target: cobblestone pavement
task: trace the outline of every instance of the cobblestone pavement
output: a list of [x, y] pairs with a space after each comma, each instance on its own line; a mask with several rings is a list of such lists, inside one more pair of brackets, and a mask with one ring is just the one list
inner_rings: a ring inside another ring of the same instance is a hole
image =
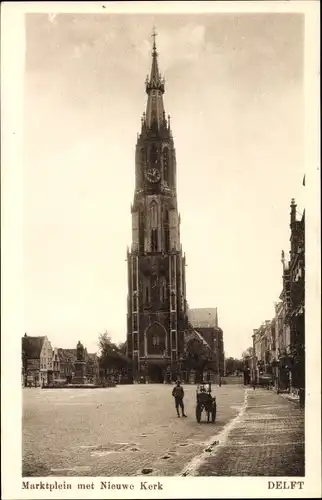
[[230, 431], [219, 440], [218, 444], [212, 447], [210, 453], [202, 455], [189, 472], [191, 475], [206, 476], [304, 476], [304, 412], [297, 403], [292, 402], [271, 391], [256, 389], [255, 391], [248, 389], [245, 396], [245, 407], [237, 419], [232, 423]]
[[161, 476], [176, 475], [213, 441], [212, 436], [224, 430], [243, 408], [245, 389], [241, 386], [232, 386], [212, 387], [217, 399], [217, 419], [215, 424], [203, 422], [198, 424], [195, 418], [195, 386], [184, 386], [186, 412], [189, 418], [177, 418], [171, 393], [172, 385], [142, 385], [122, 386], [106, 389], [45, 389], [23, 389], [23, 476], [119, 476], [142, 475], [145, 468], [152, 475]]

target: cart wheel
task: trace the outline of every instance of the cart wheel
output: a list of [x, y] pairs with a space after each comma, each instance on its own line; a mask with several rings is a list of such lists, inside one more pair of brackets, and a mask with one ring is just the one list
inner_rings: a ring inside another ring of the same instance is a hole
[[215, 423], [216, 417], [216, 413], [217, 409], [216, 404], [213, 405], [212, 416], [212, 423]]
[[199, 424], [201, 420], [201, 408], [198, 406], [196, 406], [196, 419]]

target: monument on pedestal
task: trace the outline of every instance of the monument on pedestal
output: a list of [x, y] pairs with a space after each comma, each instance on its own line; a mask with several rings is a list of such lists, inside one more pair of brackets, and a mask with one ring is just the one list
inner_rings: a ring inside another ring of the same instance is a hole
[[77, 353], [76, 355], [77, 359], [75, 362], [75, 374], [72, 380], [72, 384], [86, 384], [87, 380], [86, 379], [86, 365], [84, 353], [84, 347], [80, 341], [79, 341], [77, 345]]

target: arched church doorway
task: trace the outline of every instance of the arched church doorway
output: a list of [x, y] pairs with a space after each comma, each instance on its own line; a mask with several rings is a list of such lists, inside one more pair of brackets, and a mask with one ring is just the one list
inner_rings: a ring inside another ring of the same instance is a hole
[[164, 374], [163, 369], [161, 366], [152, 364], [148, 366], [148, 373], [149, 379], [151, 383], [163, 383], [164, 379]]

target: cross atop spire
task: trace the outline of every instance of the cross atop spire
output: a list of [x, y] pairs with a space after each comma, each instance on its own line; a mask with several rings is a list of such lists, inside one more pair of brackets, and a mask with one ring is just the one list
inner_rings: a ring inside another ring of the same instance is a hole
[[153, 51], [155, 54], [156, 50], [156, 36], [158, 35], [156, 31], [156, 29], [157, 28], [153, 27], [151, 36], [153, 39]]
[[158, 130], [159, 128], [166, 127], [167, 123], [165, 118], [165, 114], [163, 100], [163, 95], [165, 91], [165, 80], [161, 75], [158, 68], [158, 55], [156, 47], [156, 39], [157, 33], [155, 27], [153, 27], [151, 35], [153, 41], [152, 46], [152, 62], [150, 76], [147, 76], [145, 85], [148, 96], [146, 112], [146, 116], [142, 123], [149, 129], [154, 125]]
[[155, 27], [153, 28], [151, 36], [153, 38], [152, 55], [152, 64], [150, 76], [146, 83], [146, 90], [149, 95], [151, 90], [160, 90], [164, 94], [164, 81], [161, 77], [158, 67], [158, 54], [156, 48], [156, 39], [157, 33]]

